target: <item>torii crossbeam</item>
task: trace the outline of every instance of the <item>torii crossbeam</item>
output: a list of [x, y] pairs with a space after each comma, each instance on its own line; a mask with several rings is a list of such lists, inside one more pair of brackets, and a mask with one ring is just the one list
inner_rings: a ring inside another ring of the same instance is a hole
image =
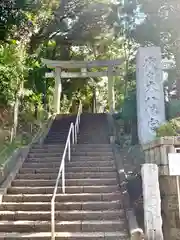
[[[73, 61], [75, 60], [68, 61], [50, 60], [46, 59], [42, 59], [42, 62], [49, 68], [55, 69], [54, 70], [54, 71], [46, 74], [46, 77], [49, 78], [55, 77], [56, 82], [55, 83], [54, 105], [54, 111], [57, 113], [61, 112], [60, 111], [60, 100], [62, 89], [61, 82], [61, 78], [78, 78], [99, 77], [104, 77], [104, 76], [108, 77], [108, 102], [111, 114], [112, 113], [113, 113], [115, 108], [114, 93], [114, 85], [113, 76], [119, 76], [121, 75], [121, 71], [117, 69], [116, 68], [121, 65], [124, 61], [124, 59], [120, 58], [122, 59], [110, 60], [105, 60], [83, 61]], [[105, 67], [108, 69], [104, 71], [91, 72], [91, 68], [99, 68], [101, 67]], [[65, 72], [64, 69], [80, 69], [80, 71], [78, 72]]]

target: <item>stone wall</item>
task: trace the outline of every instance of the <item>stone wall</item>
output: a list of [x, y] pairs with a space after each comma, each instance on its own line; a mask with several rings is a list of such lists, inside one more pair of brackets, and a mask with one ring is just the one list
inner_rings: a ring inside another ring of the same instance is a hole
[[180, 223], [178, 205], [177, 186], [176, 181], [176, 177], [170, 176], [160, 176], [159, 182], [160, 180], [160, 186], [162, 202], [162, 207], [164, 222], [165, 222], [164, 227], [164, 231], [166, 236], [165, 240], [167, 239], [178, 240], [180, 239]]
[[164, 240], [180, 240], [180, 223], [178, 205], [177, 186], [176, 181], [176, 177], [172, 176], [169, 176], [168, 153], [175, 152], [176, 147], [180, 147], [180, 139], [177, 137], [164, 137], [143, 146], [145, 154], [146, 163], [156, 163], [159, 167], [159, 178], [161, 198], [163, 224]]

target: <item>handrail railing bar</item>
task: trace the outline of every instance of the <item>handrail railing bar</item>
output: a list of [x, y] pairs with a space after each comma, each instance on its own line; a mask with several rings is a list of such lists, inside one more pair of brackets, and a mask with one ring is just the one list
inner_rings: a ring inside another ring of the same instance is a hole
[[70, 162], [71, 158], [71, 133], [72, 135], [72, 144], [77, 143], [77, 134], [79, 133], [79, 129], [80, 119], [82, 111], [82, 107], [81, 103], [80, 103], [77, 114], [75, 124], [71, 123], [70, 126], [66, 142], [62, 158], [55, 186], [51, 201], [51, 240], [55, 240], [55, 200], [59, 183], [60, 178], [62, 172], [62, 191], [64, 195], [65, 193], [65, 162], [67, 150], [68, 152], [68, 159]]
[[[51, 202], [51, 233], [52, 239], [55, 239], [55, 204], [54, 204], [57, 191], [57, 186], [58, 188], [59, 181], [57, 181], [55, 187], [53, 195]], [[61, 175], [62, 169], [64, 163], [62, 160], [60, 167], [58, 175], [59, 180]], [[63, 185], [62, 187], [62, 192], [63, 190]]]
[[59, 184], [59, 182], [61, 175], [62, 172], [62, 192], [65, 193], [65, 169], [64, 165], [66, 153], [68, 145], [69, 144], [67, 144], [70, 139], [71, 134], [72, 130], [74, 127], [73, 123], [71, 123], [67, 139], [64, 150], [60, 167], [57, 178], [54, 190], [53, 195], [51, 202], [51, 225], [52, 223], [51, 230], [52, 240], [55, 239], [55, 204], [54, 204], [57, 191], [58, 186]]
[[[59, 184], [57, 180], [54, 190], [53, 197], [52, 196], [52, 201], [55, 200], [55, 196], [57, 192], [57, 188]], [[63, 170], [63, 167], [64, 161], [62, 161], [60, 167], [60, 169], [58, 175], [59, 180], [60, 179], [62, 170]]]

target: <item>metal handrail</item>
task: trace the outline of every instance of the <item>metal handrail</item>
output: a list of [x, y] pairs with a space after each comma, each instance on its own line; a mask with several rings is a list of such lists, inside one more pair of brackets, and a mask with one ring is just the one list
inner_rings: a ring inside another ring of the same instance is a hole
[[75, 135], [75, 143], [77, 143], [77, 136], [79, 132], [80, 120], [81, 115], [82, 111], [82, 106], [81, 102], [80, 102], [77, 115], [74, 127]]
[[[77, 136], [79, 132], [80, 119], [82, 111], [82, 106], [80, 102], [79, 106], [78, 111], [76, 118], [75, 124], [72, 122], [69, 129], [68, 135], [65, 146], [61, 162], [58, 174], [56, 181], [54, 190], [51, 201], [51, 240], [55, 240], [55, 201], [59, 183], [61, 177], [62, 175], [62, 191], [64, 195], [65, 193], [65, 160], [67, 152], [68, 150], [68, 159], [70, 162], [71, 158], [71, 140], [72, 140], [72, 144], [77, 143]], [[71, 137], [72, 135], [72, 138]]]

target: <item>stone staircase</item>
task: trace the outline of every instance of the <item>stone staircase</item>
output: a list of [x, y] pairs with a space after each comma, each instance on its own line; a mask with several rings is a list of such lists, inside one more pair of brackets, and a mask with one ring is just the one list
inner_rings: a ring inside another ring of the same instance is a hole
[[[79, 144], [73, 147], [71, 162], [66, 161], [66, 194], [62, 194], [60, 186], [56, 198], [56, 212], [55, 216], [56, 220], [56, 239], [83, 240], [89, 239], [96, 240], [102, 239], [107, 240], [128, 240], [129, 238], [122, 202], [121, 195], [117, 179], [112, 149], [108, 141], [106, 116], [102, 114], [93, 115], [89, 114], [83, 114], [81, 118], [80, 133], [78, 140]], [[0, 207], [0, 239], [23, 239], [30, 240], [51, 239], [51, 207], [50, 203], [56, 180], [60, 164], [66, 138], [70, 122], [74, 121], [74, 117], [66, 116], [55, 120], [43, 145], [34, 145], [16, 177], [12, 182], [7, 192], [3, 197], [3, 201]]]
[[52, 125], [46, 138], [44, 142], [44, 144], [65, 144], [67, 137], [69, 129], [71, 122], [75, 123], [76, 117], [75, 115], [60, 115], [58, 116], [57, 116]]

